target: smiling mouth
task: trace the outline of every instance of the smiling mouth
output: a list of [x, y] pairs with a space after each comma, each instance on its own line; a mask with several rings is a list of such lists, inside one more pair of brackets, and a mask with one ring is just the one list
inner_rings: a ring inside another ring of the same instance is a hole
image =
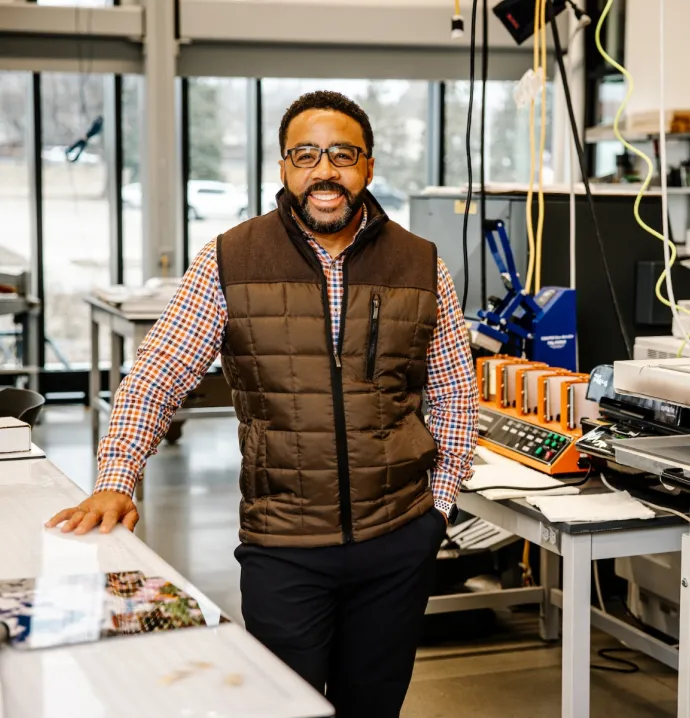
[[318, 208], [332, 208], [338, 206], [345, 196], [341, 193], [335, 192], [313, 192], [309, 194], [309, 198], [314, 205]]

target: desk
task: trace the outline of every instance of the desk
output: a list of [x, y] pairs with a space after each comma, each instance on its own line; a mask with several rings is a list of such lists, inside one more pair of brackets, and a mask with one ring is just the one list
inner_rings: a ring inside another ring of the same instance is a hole
[[[540, 512], [523, 500], [492, 501], [477, 494], [460, 493], [457, 503], [459, 509], [490, 522], [541, 547], [541, 586], [487, 594], [470, 594], [465, 604], [462, 596], [431, 599], [429, 613], [486, 606], [492, 607], [541, 602], [541, 636], [546, 640], [557, 640], [559, 635], [559, 616], [562, 612], [562, 718], [587, 718], [590, 714], [590, 630], [592, 625], [679, 671], [679, 718], [690, 718], [690, 587], [690, 538], [688, 523], [671, 514], [660, 515], [654, 520], [598, 523], [568, 523], [550, 524]], [[683, 577], [687, 577], [681, 595], [681, 647], [680, 651], [652, 638], [638, 629], [591, 606], [591, 561], [596, 560], [677, 551], [683, 550]], [[558, 589], [561, 579], [559, 556], [563, 558], [562, 590]], [[511, 461], [499, 458], [509, 471]]]
[[[174, 715], [256, 718], [327, 718], [334, 714], [328, 703], [236, 624], [224, 624], [217, 628], [189, 628], [170, 632], [111, 639], [83, 645], [44, 650], [22, 651], [7, 647], [0, 648], [0, 679], [4, 718], [122, 718], [129, 715], [162, 718]], [[46, 459], [3, 462], [0, 477], [0, 579], [138, 570], [166, 578], [196, 598], [208, 620], [219, 617], [220, 610], [135, 536], [119, 525], [109, 536], [94, 532], [81, 537], [62, 534], [59, 529], [45, 530], [44, 521], [60, 509], [81, 502], [86, 495]], [[193, 684], [166, 685], [160, 678], [176, 667], [176, 663], [205, 656], [230, 672], [242, 672], [244, 684], [230, 687], [222, 682], [222, 676], [192, 695]]]
[[[92, 443], [95, 454], [100, 438], [100, 415], [102, 411], [109, 417], [111, 410], [111, 402], [120, 384], [123, 359], [123, 339], [131, 339], [136, 348], [140, 345], [148, 332], [159, 318], [159, 313], [125, 313], [116, 307], [93, 296], [88, 296], [85, 300], [90, 307], [91, 327], [91, 362], [89, 388], [89, 405], [91, 409]], [[175, 415], [171, 430], [173, 436], [179, 436], [179, 428], [184, 420], [192, 418], [227, 417], [235, 416], [234, 407], [228, 406], [181, 408]], [[110, 403], [100, 397], [100, 361], [99, 341], [101, 327], [110, 333], [111, 361], [109, 373], [109, 381]], [[143, 498], [141, 480], [137, 486], [137, 497]]]

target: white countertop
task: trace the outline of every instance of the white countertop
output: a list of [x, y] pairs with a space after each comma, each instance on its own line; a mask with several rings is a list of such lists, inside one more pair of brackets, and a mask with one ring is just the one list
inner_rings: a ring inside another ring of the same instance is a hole
[[[176, 631], [102, 640], [96, 643], [42, 650], [21, 650], [6, 646], [0, 649], [1, 718], [174, 718], [325, 718], [333, 714], [328, 703], [236, 624], [225, 624], [216, 628], [189, 628]], [[86, 495], [46, 459], [1, 462], [0, 467], [0, 580], [34, 577], [139, 570], [151, 576], [162, 576], [196, 598], [210, 624], [219, 619], [220, 609], [130, 532], [119, 525], [109, 536], [95, 532], [79, 537], [44, 528], [44, 522], [61, 509], [81, 502]], [[170, 682], [168, 676], [191, 665], [189, 661], [208, 665], [204, 670], [191, 671], [184, 679]]]

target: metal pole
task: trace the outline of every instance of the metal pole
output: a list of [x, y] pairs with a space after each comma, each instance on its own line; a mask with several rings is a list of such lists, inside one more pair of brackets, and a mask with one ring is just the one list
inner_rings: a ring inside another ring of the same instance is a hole
[[681, 582], [680, 603], [679, 661], [678, 690], [678, 718], [690, 718], [690, 534], [682, 536]]
[[439, 82], [429, 82], [428, 87], [427, 132], [426, 142], [427, 146], [427, 186], [445, 186], [445, 82]]
[[562, 718], [588, 718], [590, 702], [590, 646], [591, 570], [592, 550], [591, 535], [570, 535], [562, 532], [563, 580], [562, 674]]
[[259, 216], [262, 212], [262, 171], [263, 151], [262, 144], [263, 140], [262, 125], [262, 88], [260, 79], [249, 79], [247, 87], [248, 94], [247, 99], [248, 154], [248, 217]]

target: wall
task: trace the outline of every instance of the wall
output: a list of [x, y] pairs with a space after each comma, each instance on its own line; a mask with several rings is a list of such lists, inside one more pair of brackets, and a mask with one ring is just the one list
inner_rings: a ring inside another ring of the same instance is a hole
[[[454, 42], [450, 37], [450, 22], [454, 9], [454, 0], [182, 0], [182, 17], [185, 35], [193, 39], [245, 41], [289, 42], [291, 34], [298, 43], [349, 43], [353, 45], [371, 44], [469, 48], [470, 42], [470, 24], [472, 5], [471, 0], [461, 0], [461, 11], [464, 18], [466, 31], [464, 37]], [[489, 10], [489, 34], [491, 47], [497, 50], [518, 50], [507, 30]], [[481, 46], [481, 2], [479, 2], [477, 23], [478, 37], [477, 46]], [[531, 40], [519, 49], [526, 54], [531, 53]], [[501, 0], [489, 0], [489, 8], [493, 8]], [[347, 23], [351, 21], [357, 22], [351, 30]]]
[[685, 54], [687, 47], [690, 22], [690, 0], [627, 0], [626, 39], [626, 66], [634, 76], [635, 90], [628, 109], [632, 112], [659, 110], [659, 97], [660, 77], [659, 73], [660, 51], [660, 6], [664, 3], [665, 21], [664, 25], [665, 37], [664, 47], [666, 107], [670, 109], [690, 109], [690, 83], [688, 79], [688, 64]]

